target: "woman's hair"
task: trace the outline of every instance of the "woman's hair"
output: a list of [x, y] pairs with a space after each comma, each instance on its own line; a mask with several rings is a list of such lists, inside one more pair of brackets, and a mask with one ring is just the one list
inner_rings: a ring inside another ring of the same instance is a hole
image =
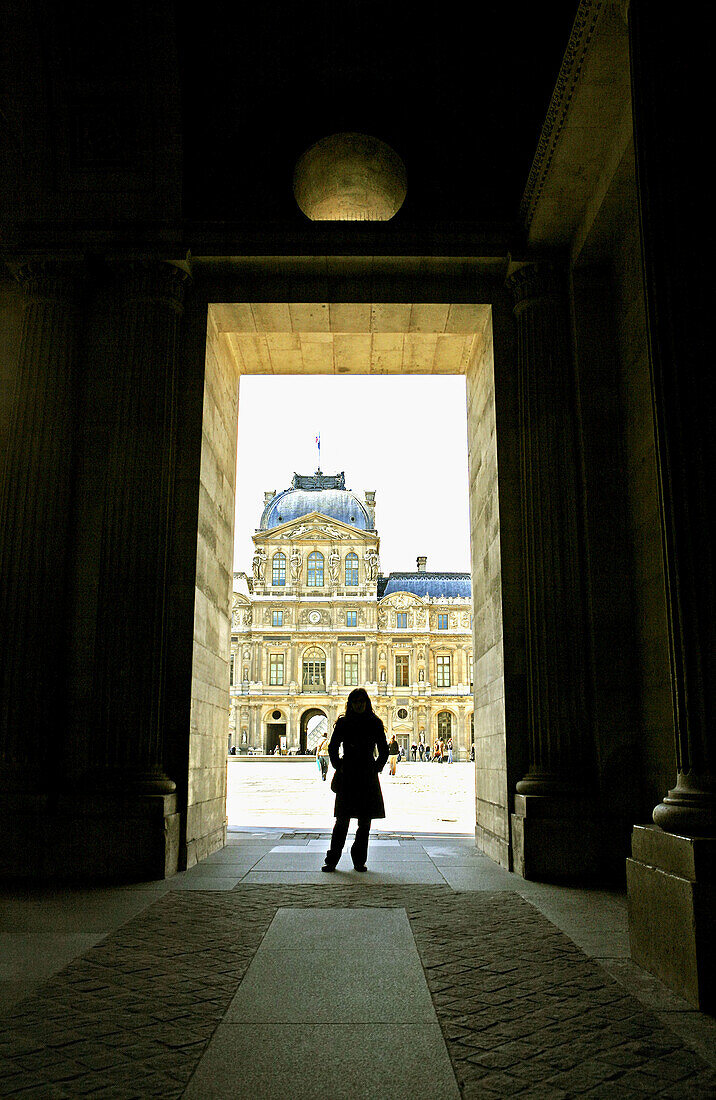
[[357, 713], [354, 708], [355, 703], [359, 698], [365, 702], [365, 710], [364, 715], [367, 717], [374, 714], [370, 698], [364, 688], [356, 688], [350, 692], [346, 704], [346, 716], [349, 717]]

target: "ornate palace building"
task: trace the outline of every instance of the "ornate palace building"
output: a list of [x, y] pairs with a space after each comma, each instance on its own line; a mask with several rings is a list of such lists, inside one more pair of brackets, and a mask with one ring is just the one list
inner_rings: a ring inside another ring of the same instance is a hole
[[473, 709], [472, 687], [471, 574], [427, 572], [425, 557], [417, 557], [417, 572], [379, 573], [379, 538], [375, 523], [375, 492], [366, 491], [362, 500], [346, 487], [344, 474], [326, 475], [319, 470], [311, 476], [295, 475], [288, 490], [267, 492], [259, 529], [255, 532], [252, 576], [235, 573], [232, 614], [230, 744], [240, 751], [273, 752], [278, 744], [288, 752], [311, 750], [321, 728], [331, 727], [344, 708], [347, 695], [356, 686], [366, 686], [389, 737], [393, 733], [405, 749], [422, 738], [425, 743], [452, 736], [458, 760], [469, 758]]

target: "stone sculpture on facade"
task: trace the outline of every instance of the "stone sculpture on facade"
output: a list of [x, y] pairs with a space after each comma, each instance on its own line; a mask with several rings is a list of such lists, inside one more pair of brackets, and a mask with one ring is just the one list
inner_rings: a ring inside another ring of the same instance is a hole
[[301, 551], [295, 547], [291, 553], [290, 562], [290, 576], [292, 585], [296, 585], [300, 584], [303, 562], [303, 557]]
[[338, 585], [340, 572], [340, 554], [336, 547], [332, 545], [328, 558], [328, 566], [330, 582], [334, 585]]
[[259, 546], [255, 551], [252, 562], [253, 575], [255, 580], [261, 583], [264, 583], [264, 577], [267, 554], [264, 548]]
[[378, 555], [375, 549], [370, 548], [366, 551], [365, 558], [366, 577], [371, 582], [376, 580], [378, 571]]

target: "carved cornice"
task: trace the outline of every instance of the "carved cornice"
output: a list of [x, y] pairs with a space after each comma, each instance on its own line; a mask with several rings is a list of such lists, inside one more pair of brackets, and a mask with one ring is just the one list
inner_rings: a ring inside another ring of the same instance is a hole
[[530, 226], [545, 185], [557, 144], [566, 120], [572, 98], [580, 77], [594, 32], [604, 9], [609, 6], [611, 0], [581, 0], [547, 113], [520, 206], [520, 213], [527, 230]]

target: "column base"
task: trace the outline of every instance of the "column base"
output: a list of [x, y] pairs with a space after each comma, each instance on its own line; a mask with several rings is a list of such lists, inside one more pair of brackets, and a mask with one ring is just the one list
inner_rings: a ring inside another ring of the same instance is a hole
[[665, 832], [656, 825], [634, 826], [632, 837], [632, 857], [627, 860], [627, 883], [630, 939], [632, 958], [638, 965], [652, 973], [679, 995], [699, 1009], [713, 1011], [716, 1006], [716, 939], [714, 935], [714, 914], [716, 910], [716, 838], [681, 836]]
[[594, 882], [613, 877], [610, 872], [615, 860], [612, 851], [613, 839], [596, 812], [596, 803], [591, 799], [580, 796], [560, 796], [515, 794], [515, 811], [511, 816], [513, 871], [525, 879], [544, 881]]
[[180, 821], [176, 794], [109, 793], [103, 794], [20, 797], [5, 803], [0, 810], [0, 877], [7, 879], [91, 882], [150, 881], [169, 877], [177, 872], [180, 841]]

